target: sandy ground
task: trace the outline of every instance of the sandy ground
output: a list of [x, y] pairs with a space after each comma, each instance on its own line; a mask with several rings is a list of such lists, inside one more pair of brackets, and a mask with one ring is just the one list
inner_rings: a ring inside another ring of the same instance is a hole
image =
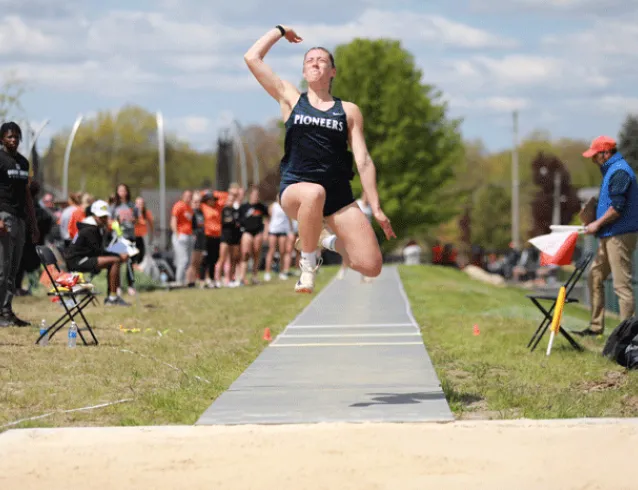
[[363, 489], [501, 489], [505, 490], [636, 489], [637, 483], [631, 472], [638, 448], [638, 420], [614, 421], [557, 421], [543, 422], [521, 421], [508, 422], [492, 421], [457, 422], [446, 424], [348, 424], [264, 426], [41, 429], [15, 430], [0, 435], [0, 488], [4, 490], [48, 489], [190, 489]]

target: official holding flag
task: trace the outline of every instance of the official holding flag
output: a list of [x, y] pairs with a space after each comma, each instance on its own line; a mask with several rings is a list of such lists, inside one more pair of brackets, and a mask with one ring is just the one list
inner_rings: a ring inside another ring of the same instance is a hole
[[592, 314], [589, 328], [577, 333], [583, 336], [603, 334], [604, 328], [604, 280], [612, 273], [614, 290], [619, 299], [621, 321], [634, 316], [635, 304], [632, 282], [632, 257], [638, 240], [638, 185], [635, 173], [618, 151], [615, 140], [609, 137], [602, 136], [595, 139], [583, 156], [590, 159], [600, 167], [603, 179], [600, 188], [595, 220], [591, 221], [581, 212], [581, 218], [586, 226], [585, 232], [596, 236], [599, 240], [598, 250], [589, 275]]

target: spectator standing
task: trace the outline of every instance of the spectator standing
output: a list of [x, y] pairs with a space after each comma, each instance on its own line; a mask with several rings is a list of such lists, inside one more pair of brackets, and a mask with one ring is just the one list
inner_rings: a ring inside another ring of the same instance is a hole
[[175, 281], [180, 284], [184, 284], [186, 279], [186, 272], [188, 268], [193, 247], [193, 229], [192, 225], [193, 211], [191, 205], [193, 193], [189, 190], [187, 190], [182, 194], [182, 198], [173, 206], [171, 216], [172, 244], [174, 252], [174, 260], [176, 272]]
[[[602, 177], [595, 220], [586, 224], [586, 234], [595, 235], [599, 240], [597, 254], [592, 264], [588, 279], [591, 298], [591, 319], [589, 328], [577, 333], [582, 336], [601, 335], [604, 330], [604, 282], [611, 272], [615, 292], [619, 300], [621, 322], [633, 316], [635, 312], [635, 302], [632, 284], [633, 269], [632, 260], [638, 237], [638, 186], [635, 173], [618, 151], [615, 140], [609, 137], [602, 136], [593, 140], [588, 150], [583, 153], [584, 158], [591, 158], [594, 164], [600, 167]], [[587, 220], [581, 211], [581, 219]]]
[[20, 265], [26, 236], [26, 219], [32, 234], [29, 238], [36, 244], [39, 239], [39, 231], [37, 225], [32, 197], [29, 188], [29, 161], [17, 151], [22, 138], [21, 128], [14, 122], [3, 123], [0, 129], [0, 141], [2, 145], [0, 153], [0, 326], [5, 327], [15, 326], [20, 327], [30, 326], [30, 323], [18, 318], [13, 311], [12, 302], [15, 291], [16, 274]]

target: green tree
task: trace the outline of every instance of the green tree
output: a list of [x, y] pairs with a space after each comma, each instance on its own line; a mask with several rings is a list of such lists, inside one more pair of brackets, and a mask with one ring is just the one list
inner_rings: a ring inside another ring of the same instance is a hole
[[480, 245], [487, 249], [506, 250], [511, 240], [511, 194], [508, 188], [491, 184], [487, 184], [476, 191], [473, 198], [470, 215], [472, 224], [471, 231], [471, 242]]
[[[145, 188], [156, 188], [159, 184], [157, 129], [155, 115], [138, 106], [127, 106], [116, 112], [102, 111], [92, 118], [84, 121], [77, 132], [72, 148], [69, 164], [69, 190], [84, 190], [104, 199], [114, 192], [116, 185], [121, 182], [128, 184], [134, 194]], [[170, 188], [190, 188], [202, 186], [206, 180], [214, 182], [215, 170], [215, 156], [211, 153], [199, 153], [172, 134], [166, 134], [166, 185]], [[61, 188], [64, 154], [69, 132], [65, 131], [54, 136], [43, 162], [46, 181]]]
[[638, 171], [638, 117], [634, 115], [628, 115], [622, 127], [619, 137], [619, 150], [629, 164], [634, 170]]
[[4, 75], [4, 80], [0, 89], [0, 119], [5, 120], [10, 116], [14, 116], [14, 112], [22, 110], [21, 100], [26, 88], [22, 80], [10, 73]]
[[[455, 215], [457, 202], [451, 184], [455, 176], [454, 168], [462, 156], [462, 147], [458, 121], [446, 119], [447, 105], [439, 100], [441, 94], [431, 86], [422, 83], [423, 73], [415, 67], [413, 56], [403, 48], [398, 41], [382, 39], [378, 40], [357, 39], [347, 44], [336, 47], [334, 55], [338, 72], [332, 89], [335, 96], [358, 104], [364, 116], [364, 132], [371, 156], [376, 165], [380, 199], [384, 210], [390, 219], [399, 238], [406, 238], [422, 233]], [[352, 182], [355, 193], [362, 191], [358, 177]]]

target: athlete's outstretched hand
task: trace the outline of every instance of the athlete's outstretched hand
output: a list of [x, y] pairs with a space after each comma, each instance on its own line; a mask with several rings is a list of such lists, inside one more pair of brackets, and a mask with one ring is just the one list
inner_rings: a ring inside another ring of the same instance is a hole
[[380, 208], [378, 211], [374, 212], [374, 216], [376, 220], [381, 227], [384, 232], [387, 239], [396, 238], [396, 236], [392, 228], [390, 221], [386, 216]]
[[285, 30], [285, 35], [284, 37], [291, 43], [299, 43], [303, 40], [293, 29], [286, 26], [283, 26]]

